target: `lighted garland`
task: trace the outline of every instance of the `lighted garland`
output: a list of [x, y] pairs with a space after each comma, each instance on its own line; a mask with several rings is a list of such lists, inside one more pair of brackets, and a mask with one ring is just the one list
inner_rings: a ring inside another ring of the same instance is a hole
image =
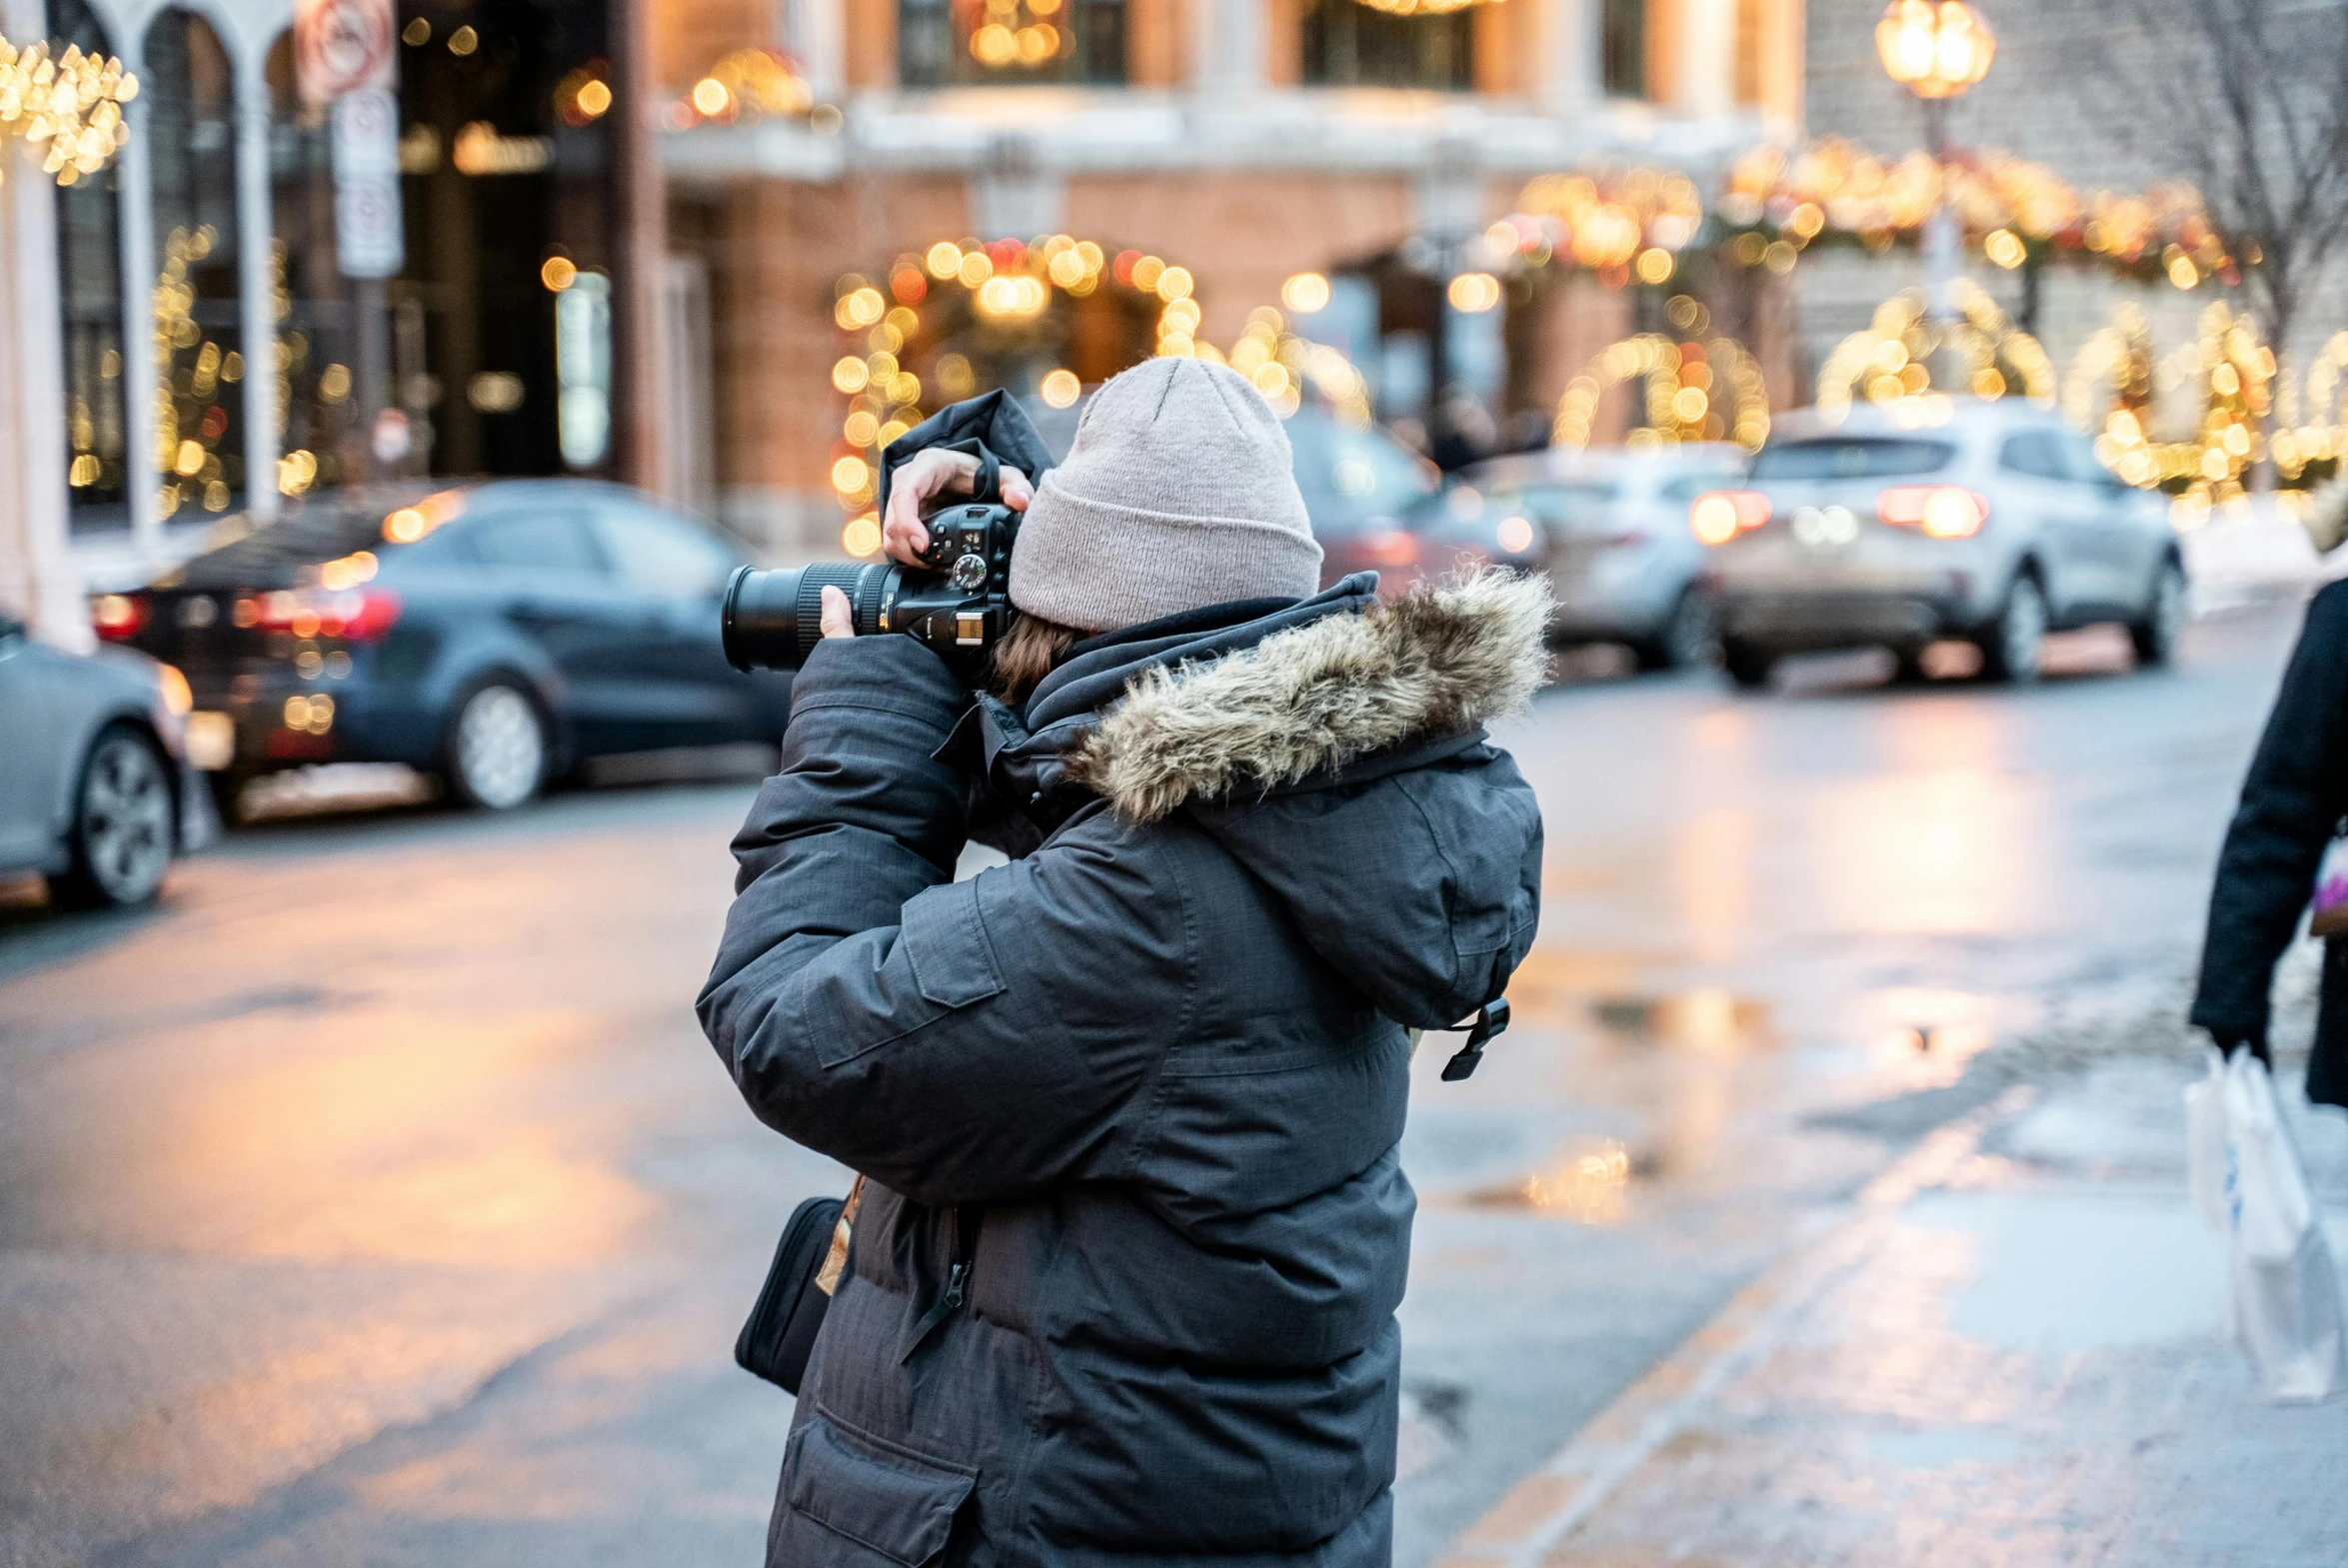
[[168, 519], [190, 500], [217, 514], [230, 504], [232, 485], [228, 469], [236, 455], [222, 449], [231, 423], [224, 388], [240, 383], [248, 370], [243, 356], [206, 335], [192, 313], [197, 297], [189, 276], [191, 268], [208, 257], [218, 238], [211, 225], [172, 229], [164, 241], [164, 264], [152, 294], [155, 329], [151, 350], [159, 373], [154, 402], [157, 468], [164, 480], [158, 497], [160, 514]]
[[2103, 191], [2082, 196], [2050, 169], [1999, 150], [1955, 151], [1939, 161], [1920, 151], [1886, 162], [1844, 138], [1824, 138], [1796, 154], [1764, 144], [1733, 165], [1718, 207], [1719, 219], [1731, 232], [1727, 251], [1741, 265], [1788, 270], [1800, 251], [1816, 243], [1848, 243], [1879, 251], [1915, 239], [1935, 206], [1946, 199], [1971, 243], [1995, 265], [2011, 270], [2034, 260], [2089, 259], [2124, 277], [2161, 278], [2190, 289], [2213, 275], [2232, 287], [2241, 278], [2193, 189], [2172, 183], [2133, 196]]
[[[747, 48], [727, 53], [668, 110], [671, 127], [683, 130], [704, 122], [730, 123], [771, 118], [808, 118], [817, 108], [814, 92], [796, 58], [778, 50]], [[577, 124], [601, 115], [612, 103], [609, 86], [590, 76], [574, 86], [567, 80], [568, 95], [558, 92], [558, 104]]]
[[1767, 390], [1757, 363], [1736, 339], [1709, 334], [1710, 321], [1702, 306], [1687, 296], [1676, 296], [1666, 309], [1684, 337], [1640, 333], [1606, 347], [1569, 383], [1553, 423], [1552, 438], [1558, 446], [1579, 450], [1590, 444], [1600, 401], [1611, 388], [1635, 380], [1642, 381], [1644, 422], [1633, 429], [1627, 443], [1634, 447], [1731, 440], [1753, 451], [1765, 443], [1770, 427]]
[[65, 188], [102, 169], [129, 138], [121, 107], [136, 98], [138, 82], [115, 58], [86, 54], [73, 44], [52, 61], [46, 44], [38, 41], [20, 50], [0, 36], [0, 143], [16, 137], [35, 147], [47, 144], [42, 169]]
[[1677, 268], [1677, 256], [1697, 239], [1704, 222], [1702, 198], [1695, 184], [1684, 176], [1645, 168], [1596, 175], [1558, 174], [1536, 177], [1521, 190], [1516, 210], [1490, 226], [1481, 239], [1484, 264], [1506, 274], [1551, 267], [1585, 270], [1618, 288], [1634, 277], [1651, 285], [1667, 281]]
[[1467, 9], [1478, 4], [1497, 3], [1497, 0], [1356, 0], [1365, 8], [1403, 17], [1445, 15]]

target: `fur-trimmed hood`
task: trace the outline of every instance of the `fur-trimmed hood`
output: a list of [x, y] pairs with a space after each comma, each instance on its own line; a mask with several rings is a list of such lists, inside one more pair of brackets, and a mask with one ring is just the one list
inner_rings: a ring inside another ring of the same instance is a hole
[[1415, 740], [1462, 735], [1525, 707], [1544, 679], [1550, 598], [1546, 580], [1487, 570], [1443, 586], [1420, 585], [1403, 598], [1353, 614], [1329, 614], [1220, 657], [1145, 670], [1066, 759], [1069, 779], [1107, 799], [1129, 820], [1155, 821], [1193, 798], [1217, 798], [1241, 789], [1272, 790], [1322, 777]]

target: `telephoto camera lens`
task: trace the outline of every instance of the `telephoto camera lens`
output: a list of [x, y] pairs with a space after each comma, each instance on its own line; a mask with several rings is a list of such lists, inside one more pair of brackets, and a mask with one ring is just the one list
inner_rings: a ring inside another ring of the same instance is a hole
[[821, 640], [821, 594], [825, 586], [840, 587], [850, 600], [856, 634], [862, 637], [880, 631], [882, 613], [901, 570], [888, 562], [857, 565], [821, 564], [794, 569], [760, 570], [748, 567], [738, 569], [729, 582], [722, 606], [722, 640], [726, 658], [736, 670], [799, 669]]

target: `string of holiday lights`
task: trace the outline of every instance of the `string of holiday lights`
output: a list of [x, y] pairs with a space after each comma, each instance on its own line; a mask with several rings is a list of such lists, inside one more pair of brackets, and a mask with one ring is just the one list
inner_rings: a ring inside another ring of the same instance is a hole
[[42, 41], [20, 49], [0, 36], [0, 144], [17, 138], [36, 148], [47, 146], [42, 169], [65, 188], [102, 170], [129, 137], [121, 106], [135, 99], [139, 87], [136, 76], [124, 71], [118, 59], [84, 53], [73, 44], [53, 60]]

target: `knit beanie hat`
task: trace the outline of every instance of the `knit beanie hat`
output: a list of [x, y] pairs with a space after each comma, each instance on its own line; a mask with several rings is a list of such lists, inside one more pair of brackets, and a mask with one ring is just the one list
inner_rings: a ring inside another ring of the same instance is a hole
[[1107, 631], [1235, 600], [1308, 596], [1317, 590], [1321, 559], [1292, 470], [1290, 446], [1277, 414], [1247, 380], [1225, 367], [1184, 357], [1149, 359], [1101, 386], [1082, 416], [1069, 459], [1045, 475], [1020, 527], [1010, 567], [1009, 596], [1019, 610], [1085, 632]]

